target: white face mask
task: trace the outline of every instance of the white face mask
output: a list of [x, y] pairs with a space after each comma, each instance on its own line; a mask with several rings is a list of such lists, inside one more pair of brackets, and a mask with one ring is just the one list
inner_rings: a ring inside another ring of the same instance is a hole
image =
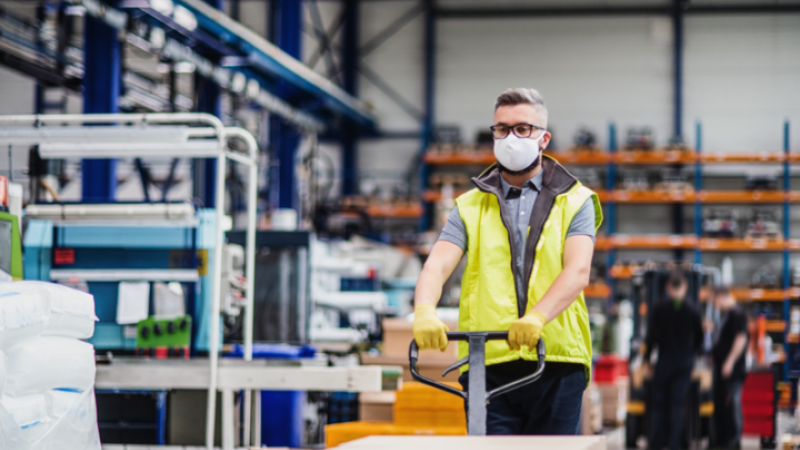
[[539, 144], [545, 133], [535, 139], [529, 138], [518, 138], [514, 133], [510, 133], [506, 138], [494, 140], [494, 154], [500, 164], [507, 169], [511, 171], [520, 171], [531, 165], [539, 155], [540, 151]]

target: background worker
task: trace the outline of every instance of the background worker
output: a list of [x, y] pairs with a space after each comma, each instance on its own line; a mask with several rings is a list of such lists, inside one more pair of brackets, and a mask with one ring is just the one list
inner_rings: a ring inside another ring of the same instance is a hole
[[747, 318], [745, 313], [738, 307], [729, 287], [716, 288], [713, 294], [714, 306], [720, 311], [720, 321], [715, 330], [712, 353], [714, 376], [714, 387], [713, 391], [715, 443], [718, 448], [731, 449], [739, 448], [740, 444], [743, 424], [741, 401], [742, 386], [746, 376], [745, 356], [748, 340]]
[[682, 448], [683, 430], [683, 409], [689, 391], [695, 358], [702, 350], [703, 336], [701, 317], [696, 308], [685, 301], [688, 285], [685, 275], [679, 271], [673, 271], [669, 278], [666, 287], [666, 298], [657, 304], [649, 314], [648, 327], [645, 343], [644, 363], [649, 365], [651, 353], [658, 350], [658, 360], [652, 378], [652, 421], [650, 429], [649, 450], [659, 450], [663, 448], [667, 430], [669, 434], [669, 449], [674, 450]]
[[[585, 187], [553, 159], [542, 155], [551, 138], [547, 128], [547, 109], [538, 90], [519, 88], [506, 91], [496, 99], [493, 131], [496, 163], [472, 181], [478, 187], [459, 197], [453, 210], [419, 277], [415, 295], [414, 338], [421, 349], [445, 349], [448, 343], [445, 333], [449, 329], [436, 317], [435, 308], [442, 292], [442, 287], [466, 251], [467, 259], [461, 289], [459, 331], [509, 331], [509, 341], [488, 341], [486, 347], [487, 390], [531, 374], [537, 369], [536, 346], [541, 335], [546, 341], [546, 370], [538, 381], [492, 400], [487, 406], [487, 434], [578, 434], [582, 396], [591, 368], [591, 344], [588, 315], [581, 290], [588, 284], [596, 230], [603, 218], [596, 193]], [[468, 354], [467, 343], [459, 342], [459, 359]], [[463, 369], [459, 382], [468, 391], [468, 374]]]

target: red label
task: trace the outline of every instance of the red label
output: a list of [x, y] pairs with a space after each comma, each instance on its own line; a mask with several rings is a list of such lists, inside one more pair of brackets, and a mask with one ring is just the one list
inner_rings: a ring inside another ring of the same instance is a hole
[[75, 253], [74, 249], [70, 248], [62, 248], [54, 250], [54, 262], [56, 265], [73, 264], [75, 263]]

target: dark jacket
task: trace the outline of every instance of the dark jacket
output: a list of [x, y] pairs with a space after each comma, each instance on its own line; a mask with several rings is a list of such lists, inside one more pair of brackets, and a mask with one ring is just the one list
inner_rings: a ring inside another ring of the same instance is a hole
[[657, 349], [658, 353], [657, 371], [693, 367], [694, 357], [702, 352], [703, 336], [701, 317], [696, 308], [685, 301], [679, 302], [664, 300], [655, 306], [649, 314], [648, 327], [645, 345], [646, 343], [645, 361], [649, 361], [651, 352]]

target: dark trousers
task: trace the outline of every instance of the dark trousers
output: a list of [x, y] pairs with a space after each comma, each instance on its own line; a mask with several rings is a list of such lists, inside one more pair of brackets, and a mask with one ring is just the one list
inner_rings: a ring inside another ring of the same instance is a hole
[[649, 443], [649, 450], [661, 450], [665, 444], [665, 435], [669, 430], [669, 449], [676, 450], [682, 448], [683, 430], [683, 414], [685, 402], [688, 396], [691, 380], [692, 366], [676, 367], [663, 367], [659, 365], [656, 369], [652, 382], [651, 397], [651, 421]]
[[[584, 366], [579, 364], [547, 362], [544, 372], [538, 381], [495, 398], [487, 406], [487, 435], [575, 435], [579, 433], [582, 399], [587, 382]], [[537, 369], [537, 362], [519, 360], [486, 367], [486, 387], [487, 391], [534, 373]], [[459, 376], [459, 381], [465, 391], [469, 392], [468, 372]]]
[[714, 374], [714, 391], [713, 389], [715, 443], [717, 448], [728, 449], [734, 449], [740, 446], [743, 424], [741, 398], [743, 382], [738, 379], [722, 379], [719, 367], [715, 367]]

